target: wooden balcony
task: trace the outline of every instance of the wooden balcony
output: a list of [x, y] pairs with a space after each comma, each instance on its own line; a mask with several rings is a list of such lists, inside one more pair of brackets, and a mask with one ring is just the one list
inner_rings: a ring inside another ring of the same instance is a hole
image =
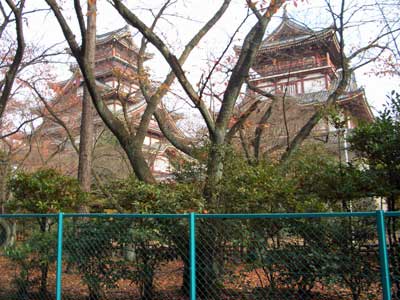
[[336, 68], [328, 57], [324, 58], [318, 59], [311, 58], [287, 62], [279, 62], [275, 64], [270, 64], [259, 67], [254, 67], [259, 76], [264, 77], [268, 77], [281, 74], [293, 73], [301, 71], [305, 71], [320, 68], [326, 67], [327, 68], [331, 68], [335, 70]]

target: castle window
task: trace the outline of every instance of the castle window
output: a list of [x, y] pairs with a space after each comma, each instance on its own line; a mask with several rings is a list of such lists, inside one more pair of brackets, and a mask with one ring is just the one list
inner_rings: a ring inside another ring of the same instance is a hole
[[305, 57], [303, 60], [304, 65], [307, 67], [313, 67], [315, 64], [315, 57], [311, 56], [312, 57]]
[[288, 95], [294, 95], [298, 94], [297, 87], [297, 83], [295, 82], [291, 82], [287, 83], [284, 83], [279, 85], [279, 89], [281, 93], [286, 93]]
[[326, 90], [325, 81], [325, 79], [323, 78], [314, 78], [316, 79], [309, 80], [305, 80], [304, 83], [304, 92], [307, 93], [317, 92], [321, 91]]

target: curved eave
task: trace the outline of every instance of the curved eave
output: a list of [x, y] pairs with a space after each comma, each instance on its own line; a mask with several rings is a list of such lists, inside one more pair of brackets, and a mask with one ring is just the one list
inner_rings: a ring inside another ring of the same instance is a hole
[[339, 106], [348, 111], [358, 120], [370, 123], [374, 122], [374, 118], [375, 119], [370, 107], [367, 102], [364, 90], [359, 91], [355, 92], [348, 95], [342, 99], [338, 101]]
[[330, 51], [338, 62], [340, 55], [340, 47], [336, 35], [333, 30], [329, 30], [322, 33], [314, 35], [297, 40], [292, 40], [284, 41], [275, 45], [263, 47], [260, 47], [257, 56], [265, 54], [269, 54], [272, 52], [278, 52], [286, 49], [299, 47], [316, 43], [323, 45]]
[[[97, 46], [111, 42], [117, 42], [123, 46], [127, 48], [133, 52], [137, 55], [138, 55], [139, 50], [137, 46], [132, 42], [132, 44], [128, 43], [125, 39], [126, 38], [131, 38], [130, 34], [127, 33], [119, 36], [111, 36], [104, 38], [100, 40], [96, 40], [96, 46]], [[154, 55], [155, 54], [146, 52], [144, 55], [145, 61], [154, 57]]]
[[79, 75], [79, 73], [78, 71], [74, 71], [70, 78], [61, 82], [56, 83], [61, 89], [62, 92], [69, 91], [72, 89], [74, 89], [78, 88], [78, 85], [75, 84], [77, 79]]

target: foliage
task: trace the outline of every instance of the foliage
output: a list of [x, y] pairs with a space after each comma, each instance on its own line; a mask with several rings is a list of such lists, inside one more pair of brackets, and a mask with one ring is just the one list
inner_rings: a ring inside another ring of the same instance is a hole
[[289, 160], [282, 164], [262, 161], [257, 164], [250, 164], [238, 154], [232, 153], [228, 162], [225, 163], [225, 170], [220, 195], [222, 212], [247, 212], [251, 213], [260, 212], [302, 212], [340, 210], [348, 210], [350, 200], [354, 206], [363, 209], [359, 204], [360, 200], [373, 195], [371, 178], [362, 171], [355, 167], [341, 164], [324, 149], [315, 145], [311, 145], [301, 149]]
[[358, 299], [367, 293], [370, 285], [379, 280], [377, 273], [378, 261], [378, 255], [365, 250], [370, 241], [375, 239], [374, 220], [351, 218], [342, 220], [324, 219], [278, 220], [255, 220], [248, 229], [249, 236], [245, 240], [248, 250], [246, 258], [245, 271], [262, 272], [265, 276], [258, 276], [261, 285], [265, 289], [252, 291], [259, 295], [260, 299], [280, 299], [291, 296], [296, 295], [296, 298], [307, 299], [313, 298], [312, 288], [319, 283], [327, 283], [348, 288], [354, 300]]
[[[400, 190], [400, 94], [394, 91], [389, 95], [389, 100], [384, 109], [379, 115], [374, 123], [361, 126], [356, 129], [350, 139], [351, 147], [359, 156], [366, 165], [364, 172], [375, 180], [374, 191], [376, 196], [385, 197], [388, 208], [388, 210], [395, 210], [399, 209]], [[387, 228], [387, 233], [390, 245], [391, 263], [391, 269], [393, 273], [393, 280], [397, 297], [400, 295], [400, 282], [398, 274], [400, 273], [400, 260], [398, 242], [398, 224], [389, 218]]]
[[[16, 295], [19, 299], [28, 299], [33, 287], [40, 285], [40, 299], [46, 299], [49, 297], [47, 290], [47, 273], [43, 274], [43, 270], [48, 270], [49, 265], [55, 262], [56, 258], [57, 241], [55, 231], [51, 231], [43, 232], [35, 230], [28, 240], [21, 244], [15, 244], [6, 248], [5, 253], [6, 256], [20, 268], [13, 282], [17, 288]], [[37, 276], [39, 270], [41, 275], [41, 277]]]
[[110, 183], [107, 189], [113, 193], [113, 197], [118, 200], [119, 205], [123, 207], [127, 212], [142, 213], [181, 213], [193, 211], [201, 211], [204, 206], [204, 201], [201, 195], [201, 191], [195, 183], [186, 183], [168, 182], [156, 184], [148, 184], [138, 180], [134, 176], [124, 180], [116, 180]]
[[14, 210], [36, 213], [48, 213], [62, 211], [66, 211], [77, 208], [85, 199], [85, 195], [80, 189], [78, 182], [73, 178], [63, 175], [52, 169], [44, 169], [31, 173], [26, 173], [20, 172], [10, 179], [9, 183], [9, 187], [13, 194], [13, 200], [10, 201], [9, 207]]
[[379, 280], [378, 271], [378, 253], [368, 247], [372, 244], [370, 241], [376, 239], [375, 233], [376, 223], [374, 219], [362, 218], [364, 219], [350, 218], [329, 225], [327, 233], [328, 238], [327, 247], [327, 252], [329, 256], [329, 260], [327, 261], [326, 268], [330, 274], [327, 279], [346, 287], [350, 290], [353, 300], [361, 299], [361, 296], [366, 293], [371, 285]]
[[247, 212], [251, 213], [260, 212], [275, 212], [294, 211], [295, 189], [294, 181], [287, 177], [278, 166], [266, 162], [262, 162], [256, 165], [251, 165], [237, 154], [232, 153], [225, 165], [226, 167], [223, 180], [221, 187], [220, 202], [222, 207], [220, 212]]
[[371, 205], [363, 206], [361, 200], [373, 196], [374, 179], [364, 172], [357, 166], [341, 163], [320, 146], [316, 145], [308, 145], [294, 155], [283, 167], [287, 175], [295, 180], [296, 202], [297, 212], [306, 211], [321, 211], [332, 210], [337, 211], [341, 210], [348, 211], [350, 204], [360, 210], [375, 210], [376, 208]]
[[107, 289], [116, 288], [120, 279], [130, 280], [138, 286], [142, 300], [154, 299], [154, 281], [155, 271], [166, 259], [166, 253], [173, 251], [175, 247], [166, 232], [174, 227], [171, 222], [153, 219], [119, 219], [105, 218], [107, 219], [83, 220], [75, 220], [67, 225], [65, 233], [66, 238], [64, 244], [68, 262], [77, 268], [89, 290], [89, 299], [97, 300], [106, 298]]
[[[63, 210], [67, 211], [75, 208], [82, 203], [85, 198], [76, 180], [58, 173], [55, 170], [50, 169], [46, 170], [40, 170], [30, 174], [21, 172], [12, 177], [9, 182], [9, 187], [13, 194], [13, 198], [9, 203], [10, 210], [34, 213], [49, 213]], [[52, 220], [46, 217], [37, 218], [39, 225], [39, 231], [33, 233], [33, 237], [38, 238], [29, 242], [25, 248], [17, 249], [17, 254], [20, 253], [20, 257], [11, 251], [10, 255], [19, 258], [18, 262], [23, 266], [28, 266], [33, 269], [37, 268], [41, 271], [40, 290], [43, 295], [47, 295], [47, 280], [50, 260], [54, 257], [48, 254], [56, 248], [48, 236], [53, 225]], [[23, 267], [19, 278], [20, 286], [26, 279], [26, 284], [30, 283], [28, 274]]]
[[[106, 289], [114, 286], [120, 278], [130, 280], [138, 286], [142, 299], [152, 299], [154, 295], [153, 283], [156, 269], [165, 261], [167, 253], [173, 252], [185, 259], [187, 258], [187, 236], [182, 236], [182, 232], [188, 232], [186, 220], [157, 220], [153, 219], [123, 220], [104, 219], [104, 220], [78, 222], [71, 224], [66, 242], [66, 251], [72, 264], [78, 268], [91, 292], [91, 299], [104, 299]], [[110, 182], [106, 188], [124, 211], [134, 213], [182, 213], [194, 210], [199, 212], [203, 206], [200, 190], [195, 184], [181, 183], [172, 183], [148, 184], [131, 177], [124, 180], [117, 180]], [[117, 253], [124, 253], [124, 257], [118, 257]], [[108, 207], [114, 208], [111, 202]]]
[[351, 147], [368, 166], [365, 171], [368, 175], [376, 181], [375, 190], [376, 195], [389, 197], [389, 209], [394, 211], [397, 199], [400, 194], [400, 120], [399, 116], [400, 112], [400, 94], [393, 91], [390, 96], [388, 102], [383, 111], [381, 111], [375, 122], [370, 124], [365, 124], [355, 129], [349, 140]]
[[124, 277], [124, 274], [126, 265], [124, 261], [114, 259], [113, 255], [119, 245], [121, 237], [118, 228], [125, 228], [125, 224], [108, 220], [96, 219], [95, 221], [87, 220], [71, 223], [66, 223], [65, 230], [65, 239], [64, 243], [67, 256], [67, 261], [71, 264], [75, 265], [82, 275], [83, 281], [88, 287], [90, 300], [104, 299], [104, 288], [114, 288], [118, 280]]

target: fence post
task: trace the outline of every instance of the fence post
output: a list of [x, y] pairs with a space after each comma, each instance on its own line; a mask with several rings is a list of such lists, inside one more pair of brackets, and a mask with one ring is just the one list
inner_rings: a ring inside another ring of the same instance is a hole
[[197, 216], [193, 212], [189, 214], [189, 230], [190, 228], [189, 237], [190, 261], [190, 300], [196, 300], [196, 235], [195, 237], [196, 233], [195, 234], [196, 228], [195, 217]]
[[61, 211], [58, 215], [58, 229], [57, 250], [57, 256], [56, 277], [56, 300], [61, 300], [62, 298], [62, 258], [63, 238], [63, 214]]
[[388, 255], [386, 241], [386, 235], [384, 217], [384, 213], [381, 209], [376, 212], [376, 217], [378, 233], [379, 247], [380, 265], [381, 275], [381, 279], [383, 294], [383, 300], [391, 300], [391, 286], [389, 268]]

